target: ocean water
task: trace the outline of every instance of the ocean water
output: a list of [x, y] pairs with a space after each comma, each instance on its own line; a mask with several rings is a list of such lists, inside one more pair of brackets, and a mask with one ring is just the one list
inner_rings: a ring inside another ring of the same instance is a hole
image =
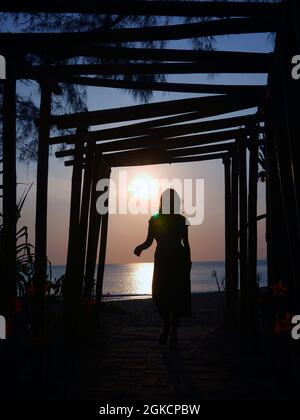
[[[153, 263], [131, 263], [129, 264], [107, 264], [105, 268], [104, 281], [104, 294], [111, 299], [133, 299], [139, 297], [146, 297], [151, 295], [151, 288], [153, 269]], [[221, 261], [215, 262], [193, 262], [191, 274], [191, 279], [192, 293], [197, 293], [214, 292], [218, 290], [218, 286], [215, 277], [212, 276], [212, 272], [216, 271], [218, 282], [221, 288], [224, 281], [225, 263]], [[258, 261], [257, 270], [260, 280], [260, 287], [267, 286], [267, 266], [266, 261]], [[52, 280], [59, 277], [65, 273], [65, 266], [52, 266]]]

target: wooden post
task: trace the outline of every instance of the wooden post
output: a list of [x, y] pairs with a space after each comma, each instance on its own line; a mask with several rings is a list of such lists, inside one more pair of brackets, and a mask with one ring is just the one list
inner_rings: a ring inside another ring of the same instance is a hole
[[78, 259], [77, 263], [76, 276], [78, 284], [78, 293], [79, 291], [81, 296], [83, 292], [83, 287], [85, 262], [87, 242], [88, 222], [90, 208], [91, 192], [92, 175], [93, 171], [94, 159], [94, 144], [90, 143], [87, 147], [86, 159], [86, 163], [84, 171], [84, 175], [82, 195], [80, 217], [79, 235], [78, 250]]
[[90, 213], [89, 218], [89, 224], [88, 241], [86, 258], [85, 269], [85, 275], [84, 296], [87, 298], [91, 297], [94, 285], [96, 266], [97, 253], [99, 240], [99, 236], [101, 221], [101, 215], [97, 213], [96, 204], [99, 194], [96, 190], [96, 186], [98, 182], [101, 178], [103, 169], [101, 160], [96, 159], [94, 163], [92, 178], [91, 195]]
[[264, 144], [265, 148], [265, 161], [266, 175], [266, 234], [267, 256], [267, 268], [268, 274], [267, 281], [268, 287], [272, 287], [272, 279], [275, 277], [272, 271], [275, 265], [273, 260], [274, 256], [272, 244], [272, 212], [273, 212], [271, 204], [272, 197], [271, 190], [271, 166], [269, 148], [270, 137], [271, 139], [269, 127], [267, 123], [266, 126], [266, 132]]
[[239, 246], [240, 268], [240, 325], [243, 330], [247, 324], [247, 301], [248, 269], [248, 256], [247, 247], [248, 243], [247, 232], [248, 219], [247, 208], [247, 178], [246, 155], [246, 139], [242, 137], [238, 140], [239, 156]]
[[226, 302], [225, 319], [225, 323], [230, 326], [233, 322], [232, 318], [233, 308], [233, 303], [232, 298], [234, 294], [233, 288], [232, 277], [231, 254], [232, 256], [231, 243], [232, 236], [231, 203], [231, 159], [229, 156], [223, 159], [224, 169], [225, 193], [225, 283]]
[[16, 286], [16, 214], [16, 139], [16, 82], [13, 65], [13, 57], [7, 57], [6, 80], [4, 81], [3, 110], [3, 239], [3, 261], [1, 261], [0, 300], [0, 305], [1, 315], [5, 316], [8, 320], [14, 313], [15, 308]]
[[251, 143], [249, 148], [250, 152], [249, 165], [249, 185], [248, 208], [248, 287], [248, 294], [247, 298], [248, 306], [248, 311], [249, 331], [254, 338], [257, 334], [258, 324], [258, 316], [257, 307], [258, 297], [257, 274], [257, 193], [258, 171], [258, 146], [256, 136], [251, 136]]
[[80, 301], [80, 295], [74, 282], [74, 278], [76, 277], [78, 250], [79, 227], [81, 192], [82, 176], [82, 154], [83, 144], [79, 141], [75, 147], [74, 163], [73, 170], [71, 192], [70, 214], [68, 250], [66, 272], [64, 287], [64, 313], [66, 333], [71, 335], [76, 334], [78, 324], [78, 320]]
[[34, 335], [38, 336], [43, 332], [44, 326], [44, 306], [45, 284], [47, 272], [47, 215], [48, 193], [48, 171], [49, 149], [49, 138], [50, 128], [49, 123], [51, 111], [51, 93], [50, 86], [45, 82], [41, 82], [40, 118], [37, 171], [36, 207], [35, 236], [35, 262], [34, 289], [34, 305], [33, 328]]
[[[299, 153], [300, 149], [299, 140], [300, 135], [299, 118], [299, 107], [295, 107], [295, 102], [300, 96], [300, 87], [299, 80], [293, 80], [289, 78], [288, 94], [289, 110], [291, 126], [291, 133], [293, 140], [293, 152], [295, 185], [295, 189], [297, 202], [297, 211], [298, 227], [296, 235], [296, 246], [295, 253], [298, 257], [300, 250], [300, 174]], [[288, 52], [296, 55], [299, 54], [300, 48], [300, 6], [298, 2], [289, 1], [289, 21], [292, 21], [292, 25], [289, 24], [290, 46], [291, 50]], [[294, 310], [297, 314], [300, 309], [300, 274], [299, 263], [296, 266], [296, 278], [294, 298]], [[287, 62], [285, 66], [289, 66]]]
[[298, 257], [300, 250], [300, 217], [299, 213], [300, 195], [300, 174], [298, 161], [299, 149], [298, 139], [299, 135], [298, 123], [299, 117], [298, 108], [293, 105], [299, 96], [299, 84], [291, 78], [291, 58], [297, 53], [296, 34], [293, 30], [293, 21], [300, 21], [298, 16], [299, 4], [294, 9], [295, 2], [288, 0], [284, 2], [280, 29], [277, 34], [275, 53], [276, 60], [274, 63], [275, 67], [269, 76], [269, 90], [265, 109], [267, 118], [267, 135], [268, 187], [268, 207], [269, 212], [268, 229], [268, 244], [269, 284], [281, 281], [289, 288], [292, 304], [289, 308], [290, 312], [297, 313], [297, 306], [299, 309], [300, 290]]
[[290, 290], [292, 305], [290, 308], [291, 312], [298, 313], [300, 306], [300, 283], [299, 279], [300, 273], [298, 258], [300, 251], [300, 192], [299, 139], [299, 107], [295, 106], [300, 94], [300, 89], [298, 81], [293, 79], [291, 75], [290, 61], [292, 57], [298, 54], [300, 45], [299, 40], [299, 4], [290, 0], [286, 0], [284, 4], [283, 24], [277, 36], [276, 53], [278, 57], [277, 82], [273, 88], [277, 89], [278, 100], [277, 104], [278, 114], [280, 113], [280, 118], [276, 121], [279, 133], [277, 144], [277, 159], [280, 173], [281, 185], [284, 203], [288, 235], [290, 243], [290, 261], [292, 277], [284, 279]]
[[232, 235], [231, 244], [231, 262], [230, 266], [231, 270], [232, 286], [232, 312], [231, 314], [232, 324], [236, 324], [238, 319], [238, 278], [239, 274], [238, 259], [239, 252], [238, 251], [238, 243], [239, 239], [238, 228], [238, 158], [237, 151], [233, 151], [232, 156], [231, 188], [231, 231]]
[[[100, 245], [98, 263], [97, 281], [96, 288], [96, 294], [97, 304], [98, 312], [97, 310], [98, 315], [99, 315], [102, 298], [103, 292], [103, 281], [104, 277], [105, 263], [107, 244], [108, 223], [109, 215], [109, 211], [108, 207], [109, 203], [109, 198], [107, 198], [106, 204], [107, 208], [107, 212], [102, 216], [101, 232], [100, 241]], [[111, 169], [112, 168], [108, 168], [105, 172], [105, 177], [110, 179]], [[107, 194], [110, 193], [106, 190]]]
[[[286, 222], [283, 198], [281, 191], [281, 186], [279, 168], [277, 161], [276, 144], [277, 131], [274, 122], [275, 111], [273, 107], [276, 100], [271, 96], [267, 110], [265, 147], [266, 153], [267, 181], [267, 245], [268, 267], [268, 285], [273, 286], [279, 282], [287, 278], [292, 278], [292, 265], [290, 259], [290, 245]], [[281, 246], [283, 242], [284, 247]]]

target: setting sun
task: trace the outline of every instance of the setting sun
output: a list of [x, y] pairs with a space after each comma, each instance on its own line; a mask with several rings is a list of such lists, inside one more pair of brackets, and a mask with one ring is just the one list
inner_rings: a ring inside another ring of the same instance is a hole
[[141, 174], [134, 177], [129, 184], [128, 189], [129, 193], [139, 199], [146, 200], [148, 200], [152, 198], [157, 194], [158, 188], [157, 182], [155, 181], [153, 177], [147, 174]]

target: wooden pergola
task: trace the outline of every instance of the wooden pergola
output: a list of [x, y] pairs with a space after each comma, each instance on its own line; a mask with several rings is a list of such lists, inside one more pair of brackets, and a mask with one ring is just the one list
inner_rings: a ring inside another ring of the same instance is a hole
[[[3, 166], [4, 270], [5, 275], [1, 281], [2, 305], [6, 314], [10, 312], [9, 303], [16, 292], [16, 225], [15, 216], [16, 194], [16, 80], [33, 79], [40, 83], [41, 90], [36, 205], [35, 332], [42, 332], [44, 321], [44, 289], [47, 265], [47, 197], [49, 146], [64, 144], [70, 146], [65, 150], [56, 153], [56, 157], [69, 157], [65, 165], [73, 167], [68, 254], [64, 293], [65, 313], [68, 325], [76, 326], [82, 296], [88, 297], [94, 286], [95, 267], [98, 262], [96, 289], [98, 308], [101, 302], [107, 237], [108, 215], [101, 216], [96, 211], [97, 192], [95, 186], [99, 179], [108, 177], [112, 167], [203, 161], [221, 159], [224, 165], [225, 192], [226, 318], [229, 325], [240, 323], [244, 330], [253, 336], [257, 330], [257, 194], [259, 147], [265, 146], [267, 175], [267, 232], [269, 285], [281, 280], [290, 288], [294, 308], [299, 307], [300, 298], [299, 253], [299, 164], [297, 160], [299, 129], [299, 113], [293, 102], [300, 98], [299, 84], [291, 79], [289, 62], [300, 46], [300, 15], [298, 2], [286, 0], [282, 3], [145, 1], [71, 1], [2, 1], [0, 5], [0, 11], [13, 12], [101, 13], [135, 15], [206, 17], [219, 18], [206, 22], [149, 27], [103, 30], [84, 33], [0, 33], [0, 53], [7, 57], [7, 79], [4, 84], [3, 125]], [[65, 115], [51, 115], [51, 97], [60, 82], [82, 85], [127, 89], [208, 94], [200, 97]], [[273, 54], [238, 52], [111, 47], [112, 42], [126, 42], [176, 40], [207, 36], [276, 32], [276, 48]], [[269, 75], [268, 86], [253, 86], [142, 82], [111, 79], [105, 76], [149, 74], [196, 74], [200, 73], [263, 73]], [[79, 56], [123, 60], [117, 64], [61, 65], [60, 60]], [[45, 64], [28, 66], [23, 57], [29, 53], [46, 55]], [[74, 134], [51, 137], [51, 129], [54, 125], [59, 129], [74, 129]], [[107, 129], [100, 126], [113, 123], [126, 125]], [[244, 115], [232, 117], [228, 114], [241, 111]], [[89, 130], [96, 125], [98, 130]]]

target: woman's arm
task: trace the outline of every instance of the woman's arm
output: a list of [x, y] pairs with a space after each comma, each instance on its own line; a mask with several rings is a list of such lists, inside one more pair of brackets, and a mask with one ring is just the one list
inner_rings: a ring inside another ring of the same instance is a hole
[[191, 265], [191, 252], [189, 243], [188, 232], [188, 226], [185, 226], [184, 232], [183, 235], [183, 244], [186, 251], [187, 256], [188, 260], [190, 263]]
[[151, 228], [150, 225], [149, 225], [147, 237], [144, 243], [143, 243], [135, 248], [134, 253], [136, 255], [139, 257], [143, 251], [147, 249], [152, 245], [154, 238], [154, 236]]

